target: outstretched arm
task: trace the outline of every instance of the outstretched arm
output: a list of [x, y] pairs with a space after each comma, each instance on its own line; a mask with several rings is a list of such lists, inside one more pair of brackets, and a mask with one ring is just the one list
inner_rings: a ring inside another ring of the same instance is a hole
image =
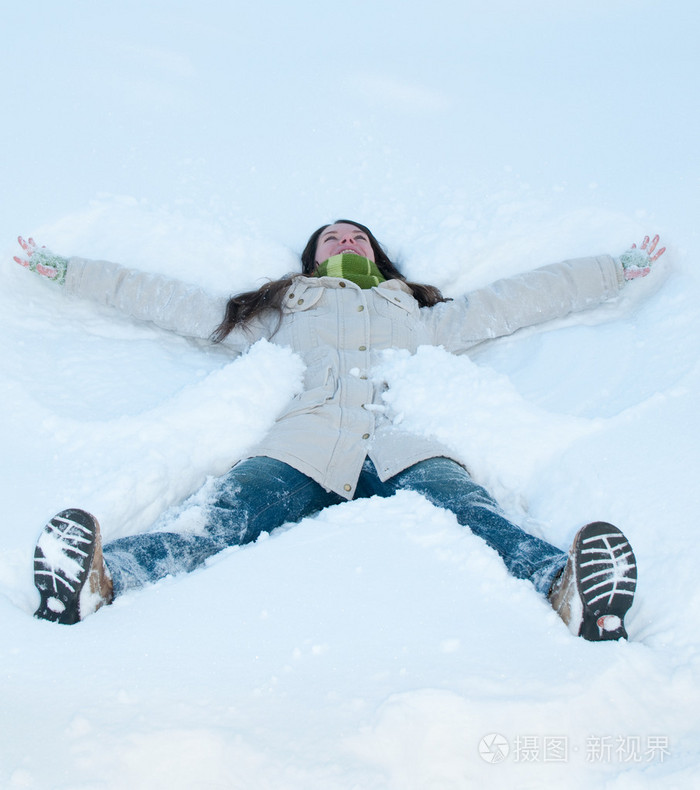
[[[34, 240], [20, 237], [19, 242], [24, 254], [14, 258], [17, 263], [43, 277], [62, 285], [66, 294], [88, 299], [112, 307], [139, 320], [147, 321], [185, 336], [208, 339], [223, 317], [226, 304], [226, 298], [213, 296], [193, 285], [160, 275], [130, 269], [111, 262], [90, 260], [74, 257], [67, 259], [54, 254], [45, 247], [39, 247]], [[251, 343], [251, 337], [239, 332], [228, 340], [227, 347], [236, 351], [245, 350]]]
[[619, 294], [627, 281], [646, 276], [654, 263], [665, 252], [665, 248], [658, 249], [659, 236], [650, 239], [646, 235], [639, 249], [635, 244], [618, 258], [607, 255], [571, 260], [539, 268], [533, 271], [500, 280], [452, 302], [438, 305], [426, 312], [425, 321], [432, 329], [435, 342], [458, 353], [486, 340], [510, 334], [519, 329], [566, 316], [570, 313], [594, 307]]

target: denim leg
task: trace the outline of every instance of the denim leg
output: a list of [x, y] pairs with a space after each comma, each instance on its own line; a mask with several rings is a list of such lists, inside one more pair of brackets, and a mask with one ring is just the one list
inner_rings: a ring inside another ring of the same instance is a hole
[[121, 538], [106, 544], [103, 549], [105, 562], [113, 578], [115, 595], [174, 574], [192, 571], [203, 564], [207, 558], [228, 547], [253, 542], [263, 532], [269, 532], [287, 522], [295, 522], [341, 500], [339, 496], [326, 490], [310, 478], [285, 463], [266, 457], [255, 457], [241, 462], [216, 481], [214, 494], [208, 510], [205, 528], [201, 534], [184, 534], [168, 532], [153, 532]]
[[363, 490], [383, 496], [388, 496], [399, 490], [412, 490], [422, 494], [434, 505], [450, 510], [456, 515], [459, 523], [466, 526], [500, 555], [510, 573], [517, 578], [530, 580], [539, 592], [546, 595], [550, 590], [553, 580], [565, 565], [567, 554], [543, 540], [526, 532], [509, 521], [501, 512], [495, 501], [484, 488], [475, 483], [464, 468], [450, 459], [439, 457], [429, 459], [412, 466], [383, 483], [379, 480], [373, 467], [366, 463], [363, 472]]

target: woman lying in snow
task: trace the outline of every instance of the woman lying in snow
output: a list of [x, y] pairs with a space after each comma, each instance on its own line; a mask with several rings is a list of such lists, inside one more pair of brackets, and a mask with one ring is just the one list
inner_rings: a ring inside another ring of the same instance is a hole
[[201, 566], [208, 557], [230, 546], [248, 543], [285, 523], [296, 522], [328, 506], [359, 497], [388, 496], [405, 489], [417, 491], [437, 506], [451, 510], [460, 522], [497, 551], [514, 577], [530, 580], [576, 634], [593, 641], [626, 638], [624, 618], [632, 603], [638, 573], [632, 548], [620, 529], [601, 521], [580, 528], [568, 554], [506, 520], [495, 501], [443, 445], [406, 432], [391, 422], [382, 409], [382, 391], [369, 375], [377, 351], [394, 347], [415, 352], [421, 344], [443, 345], [448, 351], [463, 352], [486, 340], [597, 305], [618, 295], [627, 280], [646, 275], [664, 249], [657, 249], [659, 236], [614, 258], [607, 255], [565, 261], [500, 281], [455, 300], [445, 299], [436, 287], [407, 282], [366, 226], [344, 219], [314, 231], [301, 257], [302, 271], [230, 299], [215, 298], [196, 288], [162, 276], [130, 270], [113, 263], [61, 257], [20, 238], [24, 254], [15, 261], [64, 287], [67, 293], [99, 302], [183, 335], [211, 340], [239, 355], [261, 338], [296, 351], [306, 364], [304, 390], [291, 401], [264, 440], [217, 482], [203, 535], [153, 532], [118, 539], [102, 546], [97, 519], [79, 508], [61, 512], [46, 525], [35, 550], [35, 583], [42, 599], [35, 616], [65, 624], [76, 623], [127, 590]]

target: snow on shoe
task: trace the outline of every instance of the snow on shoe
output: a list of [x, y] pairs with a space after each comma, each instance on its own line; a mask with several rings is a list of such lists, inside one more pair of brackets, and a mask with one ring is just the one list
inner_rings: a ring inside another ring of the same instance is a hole
[[623, 533], [616, 527], [605, 522], [594, 522], [582, 528], [576, 535], [566, 567], [550, 595], [551, 603], [574, 633], [590, 641], [616, 640], [627, 636], [623, 618], [632, 604], [637, 582], [637, 564], [631, 545]]
[[[104, 570], [101, 555], [101, 542], [98, 522], [91, 514], [79, 509], [68, 509], [59, 513], [50, 520], [39, 537], [34, 554], [34, 581], [41, 597], [40, 605], [35, 613], [36, 617], [64, 624], [73, 624], [107, 601], [100, 598], [99, 585], [87, 584], [91, 576], [99, 582], [100, 570]], [[82, 608], [88, 610], [81, 613], [81, 600], [97, 599]], [[94, 568], [95, 560], [99, 562], [99, 568]], [[97, 592], [90, 587], [97, 587]]]

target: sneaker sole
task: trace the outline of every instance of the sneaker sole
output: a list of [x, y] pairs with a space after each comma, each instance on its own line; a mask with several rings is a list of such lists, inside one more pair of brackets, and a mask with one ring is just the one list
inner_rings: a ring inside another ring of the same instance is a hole
[[583, 609], [579, 636], [590, 641], [616, 640], [628, 637], [623, 619], [633, 602], [637, 581], [637, 567], [635, 555], [627, 538], [617, 527], [605, 522], [594, 522], [583, 528], [578, 535], [575, 551], [576, 583]]
[[79, 601], [81, 592], [87, 580], [95, 551], [96, 539], [99, 528], [97, 520], [90, 514], [80, 509], [67, 509], [59, 513], [48, 522], [37, 541], [34, 557], [34, 583], [41, 596], [40, 604], [33, 616], [63, 624], [74, 624], [80, 620]]

